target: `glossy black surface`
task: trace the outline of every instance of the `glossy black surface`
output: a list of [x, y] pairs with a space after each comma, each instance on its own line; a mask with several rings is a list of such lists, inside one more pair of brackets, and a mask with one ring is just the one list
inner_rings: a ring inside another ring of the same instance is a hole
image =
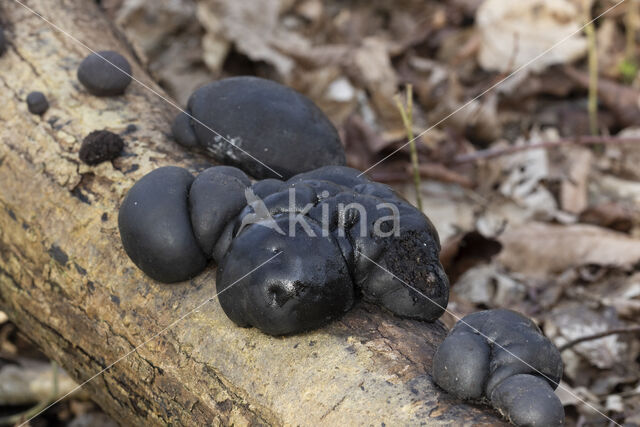
[[214, 246], [227, 223], [234, 219], [246, 205], [246, 201], [244, 192], [250, 182], [244, 173], [238, 169], [232, 168], [239, 173], [238, 176], [227, 174], [224, 166], [210, 168], [201, 173], [195, 180], [190, 190], [189, 203], [191, 222], [195, 236], [205, 254], [211, 256]]
[[[345, 262], [332, 237], [310, 237], [298, 226], [295, 237], [280, 234], [272, 229], [258, 224], [253, 224], [242, 231], [233, 241], [227, 255], [218, 268], [216, 283], [220, 304], [230, 319], [240, 326], [254, 326], [269, 334], [276, 335], [288, 334], [316, 328], [341, 315], [351, 308], [354, 300], [354, 288]], [[283, 229], [288, 227], [288, 217], [280, 215], [275, 218], [277, 224]], [[309, 226], [320, 236], [321, 229], [314, 221]], [[278, 253], [281, 253], [271, 261], [265, 262]], [[246, 275], [255, 268], [253, 273]]]
[[80, 64], [77, 71], [78, 79], [90, 93], [96, 96], [115, 96], [123, 94], [132, 80], [131, 76], [132, 72], [131, 66], [127, 59], [118, 53], [113, 51], [101, 51], [88, 55]]
[[[315, 328], [347, 311], [358, 296], [378, 304], [400, 316], [432, 321], [441, 316], [448, 301], [448, 282], [438, 258], [440, 246], [435, 228], [423, 214], [384, 185], [372, 182], [355, 170], [340, 166], [329, 166], [294, 177], [286, 182], [268, 178], [250, 185], [249, 179], [239, 169], [218, 165], [203, 172], [191, 183], [190, 175], [164, 168], [147, 175], [132, 188], [121, 210], [121, 231], [127, 252], [137, 265], [150, 276], [163, 281], [185, 280], [205, 267], [200, 256], [197, 263], [184, 268], [184, 260], [178, 262], [179, 248], [160, 241], [148, 242], [159, 232], [193, 237], [183, 250], [212, 258], [219, 264], [217, 283], [221, 307], [233, 321], [242, 326], [254, 326], [269, 334], [289, 334]], [[144, 192], [147, 199], [143, 207], [132, 208], [132, 200], [138, 201]], [[133, 217], [149, 209], [154, 211], [154, 218]], [[261, 267], [273, 254], [281, 255]], [[397, 227], [390, 215], [396, 212]]]
[[180, 113], [173, 122], [172, 129], [176, 141], [187, 147], [193, 147], [196, 142], [221, 163], [234, 165], [257, 178], [279, 177], [269, 169], [270, 167], [285, 178], [326, 165], [345, 165], [345, 154], [336, 129], [320, 109], [310, 100], [294, 90], [270, 80], [247, 76], [223, 79], [197, 89], [190, 97], [187, 110], [195, 119], [189, 119], [184, 113]]
[[44, 114], [48, 110], [49, 106], [48, 101], [46, 97], [42, 92], [35, 91], [28, 94], [26, 100], [29, 111], [33, 114], [40, 115]]
[[197, 275], [205, 268], [207, 260], [194, 236], [190, 220], [188, 206], [188, 194], [194, 178], [187, 170], [176, 167], [164, 167], [155, 170], [140, 179], [129, 191], [120, 208], [118, 222], [121, 238], [125, 251], [134, 263], [150, 277], [161, 282], [170, 283], [187, 280]]
[[519, 425], [561, 425], [564, 418], [562, 406], [553, 392], [561, 379], [563, 366], [559, 351], [548, 338], [543, 335], [535, 323], [519, 313], [504, 309], [495, 309], [470, 314], [456, 324], [437, 351], [433, 363], [433, 376], [437, 384], [447, 391], [460, 398], [471, 399], [488, 398], [499, 411]]

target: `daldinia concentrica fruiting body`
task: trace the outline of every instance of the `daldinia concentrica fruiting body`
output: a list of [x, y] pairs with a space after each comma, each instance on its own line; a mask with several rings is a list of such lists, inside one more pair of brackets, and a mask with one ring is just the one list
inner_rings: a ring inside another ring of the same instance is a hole
[[205, 266], [205, 257], [219, 264], [216, 283], [220, 304], [230, 319], [240, 326], [254, 326], [271, 335], [289, 334], [316, 328], [348, 311], [358, 296], [382, 306], [398, 315], [430, 321], [436, 320], [444, 312], [448, 299], [448, 281], [438, 259], [440, 247], [436, 230], [425, 216], [385, 185], [369, 181], [355, 170], [340, 166], [327, 166], [286, 180], [266, 179], [252, 184], [239, 169], [222, 166], [208, 169], [193, 179], [190, 173], [180, 168], [161, 168], [142, 178], [129, 192], [120, 210], [119, 222], [124, 248], [135, 264], [151, 277], [164, 282], [184, 280], [198, 274]]
[[150, 277], [161, 282], [169, 283], [187, 280], [199, 274], [206, 267], [207, 259], [196, 241], [191, 224], [188, 207], [188, 196], [194, 177], [184, 169], [176, 167], [164, 167], [153, 171], [142, 178], [129, 191], [120, 208], [118, 222], [122, 243], [131, 260]]
[[531, 426], [559, 426], [564, 424], [564, 412], [562, 404], [554, 392], [562, 376], [563, 366], [559, 351], [530, 319], [514, 311], [503, 309], [495, 309], [470, 314], [457, 323], [437, 350], [433, 363], [433, 377], [438, 385], [459, 398], [490, 401], [492, 405], [516, 425]]
[[131, 65], [125, 57], [114, 51], [101, 51], [88, 55], [80, 64], [77, 71], [78, 79], [90, 93], [96, 96], [115, 96], [123, 94], [133, 78], [131, 76], [132, 72]]
[[[354, 288], [344, 259], [332, 236], [321, 237], [321, 226], [310, 220], [309, 226], [318, 236], [312, 238], [298, 224], [295, 237], [283, 235], [266, 226], [255, 223], [235, 237], [217, 272], [217, 289], [220, 303], [228, 317], [240, 326], [254, 326], [269, 334], [279, 335], [316, 328], [351, 309], [354, 298]], [[276, 215], [275, 222], [280, 228], [288, 228], [290, 222], [286, 216]], [[265, 264], [237, 284], [234, 282], [248, 272], [247, 267], [255, 268]], [[277, 253], [281, 255], [269, 260]]]
[[29, 93], [26, 99], [28, 109], [32, 114], [41, 115], [45, 113], [48, 109], [49, 105], [48, 101], [46, 97], [43, 93], [38, 91], [34, 91]]
[[336, 129], [318, 107], [303, 95], [287, 87], [272, 81], [254, 77], [235, 77], [214, 82], [198, 89], [191, 95], [186, 112], [179, 113], [172, 126], [172, 133], [177, 141], [187, 147], [202, 146], [219, 162], [236, 166], [257, 178], [277, 177], [278, 173], [285, 179], [299, 173], [327, 165], [345, 165], [345, 154]]

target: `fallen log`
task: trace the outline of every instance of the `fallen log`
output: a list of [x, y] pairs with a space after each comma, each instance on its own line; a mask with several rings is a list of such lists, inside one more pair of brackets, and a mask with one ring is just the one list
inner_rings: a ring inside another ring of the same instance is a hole
[[[133, 352], [84, 386], [99, 405], [123, 425], [207, 425], [211, 424], [340, 425], [475, 424], [499, 424], [497, 413], [453, 399], [436, 387], [429, 374], [433, 353], [446, 334], [445, 326], [400, 319], [369, 305], [362, 303], [341, 319], [318, 331], [284, 338], [267, 337], [256, 330], [237, 328], [223, 313], [215, 297], [214, 267], [188, 283], [164, 286], [149, 279], [133, 266], [122, 249], [117, 228], [117, 210], [122, 198], [135, 181], [155, 167], [178, 164], [195, 171], [207, 166], [208, 160], [182, 150], [167, 137], [175, 109], [146, 88], [134, 81], [123, 97], [97, 98], [88, 94], [75, 78], [77, 65], [89, 51], [12, 0], [2, 1], [0, 13], [9, 45], [0, 62], [0, 309], [80, 384], [128, 353]], [[162, 96], [166, 96], [137, 62], [134, 53], [93, 2], [81, 0], [21, 0], [24, 4], [95, 50], [114, 49], [129, 57], [135, 77]], [[77, 160], [82, 137], [98, 128], [122, 134], [126, 142], [124, 156], [91, 168]], [[51, 107], [42, 117], [28, 113], [25, 97], [32, 89], [47, 93]], [[141, 348], [134, 349], [186, 314], [185, 318]], [[198, 311], [188, 313], [209, 299]]]

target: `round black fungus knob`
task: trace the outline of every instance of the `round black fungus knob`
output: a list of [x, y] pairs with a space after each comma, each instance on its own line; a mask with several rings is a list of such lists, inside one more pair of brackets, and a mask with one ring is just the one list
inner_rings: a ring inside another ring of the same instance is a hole
[[188, 194], [194, 178], [187, 170], [176, 167], [164, 167], [155, 170], [142, 178], [130, 189], [120, 208], [118, 222], [122, 243], [127, 254], [137, 266], [153, 279], [167, 283], [180, 282], [197, 276], [205, 267], [208, 260], [195, 239], [190, 221], [188, 203]]
[[[318, 327], [346, 312], [358, 296], [382, 306], [400, 316], [434, 321], [442, 314], [448, 302], [448, 282], [438, 258], [440, 246], [436, 230], [424, 214], [397, 195], [387, 186], [370, 181], [357, 170], [341, 166], [328, 166], [292, 177], [289, 181], [266, 179], [252, 184], [244, 173], [234, 167], [219, 166], [206, 169], [194, 181], [170, 187], [177, 179], [162, 168], [146, 176], [131, 189], [120, 211], [122, 239], [127, 252], [134, 262], [151, 277], [164, 281], [180, 280], [195, 274], [203, 268], [203, 257], [213, 258], [219, 265], [216, 284], [221, 306], [230, 319], [240, 326], [254, 326], [266, 333], [276, 335], [296, 333]], [[184, 267], [187, 259], [178, 259], [182, 251], [197, 263]], [[156, 236], [169, 231], [173, 234], [162, 243]], [[184, 241], [184, 247], [175, 247], [175, 241]], [[142, 207], [139, 200], [146, 197]]]
[[562, 404], [547, 381], [537, 375], [519, 374], [507, 378], [494, 389], [490, 397], [491, 403], [497, 409], [513, 423], [519, 426], [538, 426], [542, 427], [553, 426], [560, 426], [564, 424], [564, 410]]
[[[234, 219], [246, 205], [245, 190], [251, 183], [243, 172], [234, 168], [220, 166], [210, 168], [200, 174], [195, 180], [190, 190], [189, 202], [191, 221], [195, 235], [204, 253], [211, 257], [215, 245], [227, 223]], [[224, 172], [232, 172], [228, 174]]]
[[199, 88], [191, 95], [187, 109], [190, 116], [180, 112], [172, 125], [172, 131], [177, 142], [190, 148], [197, 144], [205, 149], [219, 162], [236, 166], [257, 178], [278, 177], [269, 167], [285, 178], [326, 165], [345, 165], [345, 154], [336, 129], [318, 107], [309, 99], [292, 89], [272, 81], [253, 77], [235, 77], [218, 81]]
[[[217, 274], [217, 290], [220, 304], [230, 319], [240, 326], [254, 326], [271, 335], [289, 334], [316, 328], [341, 315], [350, 309], [354, 300], [354, 288], [345, 261], [331, 236], [321, 237], [321, 228], [312, 221], [309, 226], [319, 237], [310, 237], [297, 223], [295, 237], [284, 235], [269, 227], [254, 223], [233, 239], [229, 252], [220, 265]], [[282, 229], [287, 229], [289, 225], [288, 216], [276, 217], [275, 223]], [[280, 252], [272, 261], [267, 260]], [[255, 268], [253, 273], [246, 275]]]
[[180, 112], [173, 121], [171, 129], [173, 135], [176, 141], [177, 141], [182, 145], [189, 148], [194, 148], [198, 146], [198, 141], [192, 126], [192, 118], [184, 112]]
[[90, 93], [96, 96], [115, 96], [123, 94], [133, 78], [131, 77], [132, 71], [131, 66], [127, 59], [115, 51], [101, 51], [88, 55], [80, 64], [77, 73], [78, 80], [83, 84]]
[[519, 313], [504, 309], [495, 309], [470, 314], [457, 323], [437, 350], [433, 363], [433, 378], [439, 386], [459, 398], [479, 400], [486, 398], [505, 416], [517, 425], [536, 426], [558, 426], [563, 424], [564, 412], [560, 401], [553, 392], [561, 379], [563, 366], [559, 351], [542, 333], [535, 323]]
[[49, 106], [48, 101], [46, 97], [42, 92], [35, 91], [28, 94], [26, 100], [29, 111], [33, 114], [40, 115], [44, 114], [48, 110]]
[[94, 131], [85, 137], [79, 151], [79, 156], [80, 160], [89, 165], [96, 165], [102, 162], [115, 159], [120, 155], [124, 147], [124, 142], [120, 136], [109, 131], [103, 130]]

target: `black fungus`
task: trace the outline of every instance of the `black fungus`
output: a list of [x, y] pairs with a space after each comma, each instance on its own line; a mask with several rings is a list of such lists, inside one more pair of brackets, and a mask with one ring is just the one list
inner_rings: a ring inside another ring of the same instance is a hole
[[170, 283], [187, 280], [199, 274], [206, 266], [207, 258], [196, 241], [190, 221], [188, 206], [189, 191], [194, 179], [187, 170], [176, 167], [164, 167], [155, 170], [140, 179], [129, 191], [120, 208], [118, 219], [118, 224], [124, 249], [133, 262], [150, 277], [161, 282]]
[[103, 130], [94, 131], [85, 137], [79, 151], [79, 156], [80, 160], [89, 165], [95, 165], [105, 161], [112, 160], [119, 156], [124, 147], [124, 142], [120, 136], [109, 131]]
[[28, 94], [26, 100], [29, 111], [33, 114], [40, 115], [44, 114], [48, 110], [49, 106], [48, 101], [46, 97], [42, 92], [35, 91]]
[[91, 94], [98, 96], [115, 96], [123, 94], [130, 83], [132, 79], [131, 75], [132, 71], [131, 66], [127, 59], [120, 54], [114, 51], [101, 51], [88, 55], [80, 64], [77, 73], [78, 80], [82, 83]]
[[336, 129], [322, 112], [312, 101], [292, 89], [272, 81], [253, 77], [234, 77], [211, 83], [196, 90], [189, 99], [187, 111], [191, 117], [184, 113], [179, 113], [172, 126], [172, 131], [177, 142], [188, 147], [201, 146], [220, 162], [237, 166], [256, 178], [278, 177], [277, 173], [285, 178], [326, 165], [345, 165], [345, 154]]
[[[125, 249], [134, 262], [151, 277], [164, 281], [169, 277], [183, 279], [194, 275], [204, 268], [201, 256], [195, 256], [198, 262], [185, 269], [182, 262], [170, 262], [165, 251], [176, 257], [184, 248], [175, 247], [173, 241], [150, 240], [155, 234], [168, 228], [183, 236], [189, 236], [188, 251], [203, 255], [219, 264], [216, 283], [220, 303], [227, 316], [240, 326], [254, 326], [269, 334], [284, 335], [315, 328], [345, 313], [359, 296], [402, 316], [434, 322], [443, 313], [448, 301], [448, 280], [439, 261], [440, 244], [434, 227], [424, 215], [385, 185], [369, 181], [356, 170], [341, 166], [328, 166], [292, 177], [289, 181], [266, 179], [252, 184], [243, 172], [233, 167], [219, 166], [205, 170], [191, 183], [188, 191], [173, 192], [168, 197], [166, 188], [174, 179], [156, 171], [146, 176], [133, 187], [121, 208], [119, 220]], [[143, 194], [155, 202], [131, 206]]]
[[554, 392], [562, 376], [563, 365], [558, 349], [542, 333], [535, 323], [519, 313], [504, 309], [495, 309], [470, 314], [457, 323], [437, 350], [433, 363], [433, 378], [439, 386], [459, 398], [490, 401], [492, 405], [516, 425], [539, 426], [556, 426], [564, 424], [564, 413], [562, 405]]
[[7, 42], [4, 33], [4, 29], [0, 24], [0, 56], [4, 54], [6, 52], [7, 46]]
[[198, 141], [192, 126], [192, 119], [188, 114], [181, 112], [176, 117], [173, 122], [171, 128], [172, 133], [176, 141], [177, 141], [182, 145], [189, 148], [193, 148], [198, 146]]
[[[235, 237], [217, 272], [217, 290], [220, 304], [230, 319], [240, 326], [255, 326], [268, 334], [279, 335], [316, 328], [349, 310], [354, 302], [354, 288], [345, 261], [331, 235], [321, 238], [321, 227], [312, 221], [308, 224], [318, 237], [310, 237], [297, 223], [295, 236], [282, 235], [273, 229], [255, 224]], [[280, 216], [275, 219], [279, 227], [286, 228], [289, 224], [288, 218]], [[245, 274], [264, 263], [249, 276]]]
[[245, 174], [238, 169], [234, 169], [244, 177], [238, 177], [225, 173], [224, 166], [207, 169], [196, 178], [190, 190], [189, 202], [191, 221], [195, 235], [203, 251], [208, 255], [212, 255], [214, 246], [227, 223], [233, 219], [246, 205], [246, 201], [244, 192], [250, 183]]

